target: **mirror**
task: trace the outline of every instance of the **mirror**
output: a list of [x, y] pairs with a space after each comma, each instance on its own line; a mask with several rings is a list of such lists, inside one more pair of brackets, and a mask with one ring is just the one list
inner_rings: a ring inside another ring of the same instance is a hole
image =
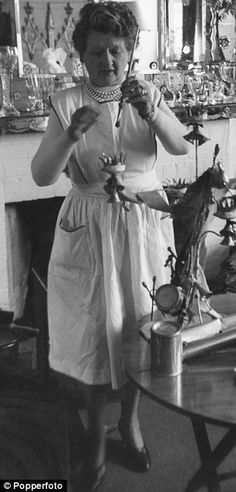
[[21, 34], [20, 17], [19, 0], [0, 0], [0, 46], [8, 46], [17, 47], [18, 55], [18, 65], [19, 75], [22, 75], [23, 71], [23, 64]]
[[197, 62], [209, 63], [226, 61], [231, 62], [236, 62], [236, 45], [235, 41], [236, 19], [236, 0], [160, 0], [160, 8], [164, 13], [164, 27], [162, 47], [164, 54], [162, 69], [178, 65], [184, 68], [190, 63]]

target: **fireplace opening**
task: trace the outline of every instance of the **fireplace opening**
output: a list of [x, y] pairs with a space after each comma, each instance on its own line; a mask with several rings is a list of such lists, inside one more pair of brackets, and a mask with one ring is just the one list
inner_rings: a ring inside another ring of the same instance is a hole
[[48, 333], [47, 310], [47, 274], [48, 266], [54, 235], [55, 226], [59, 210], [65, 197], [56, 197], [52, 198], [6, 204], [5, 210], [6, 216], [7, 263], [8, 272], [10, 309], [14, 312], [14, 321], [20, 324], [30, 326], [39, 330], [39, 334], [37, 337], [37, 364], [41, 372], [46, 371], [48, 366], [47, 358], [48, 352]]

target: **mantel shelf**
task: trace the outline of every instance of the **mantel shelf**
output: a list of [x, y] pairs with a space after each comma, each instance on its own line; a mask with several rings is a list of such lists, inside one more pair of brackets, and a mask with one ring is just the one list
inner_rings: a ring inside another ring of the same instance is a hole
[[33, 131], [42, 132], [46, 130], [48, 120], [49, 112], [45, 111], [44, 113], [32, 112], [21, 113], [19, 116], [10, 116], [0, 117], [0, 133], [23, 133]]
[[[208, 121], [220, 119], [228, 119], [236, 117], [236, 102], [224, 102], [226, 103], [201, 105], [187, 105], [181, 104], [177, 105], [171, 109], [183, 123], [187, 123], [191, 118], [200, 121]], [[28, 112], [22, 113], [18, 116], [12, 116], [0, 117], [0, 133], [18, 133], [30, 131], [45, 131], [47, 119], [48, 121], [49, 111], [45, 111], [44, 113], [38, 112]]]
[[234, 102], [227, 102], [215, 104], [189, 105], [184, 105], [182, 104], [171, 108], [182, 122], [187, 122], [190, 118], [200, 121], [204, 120], [205, 121], [215, 120], [220, 119], [228, 119], [236, 117], [236, 101]]
[[21, 112], [19, 116], [18, 115], [14, 116], [15, 115], [4, 116], [0, 116], [0, 122], [5, 121], [19, 120], [21, 118], [32, 118], [41, 117], [45, 117], [49, 115], [49, 111], [39, 112], [34, 112], [28, 111], [26, 112]]

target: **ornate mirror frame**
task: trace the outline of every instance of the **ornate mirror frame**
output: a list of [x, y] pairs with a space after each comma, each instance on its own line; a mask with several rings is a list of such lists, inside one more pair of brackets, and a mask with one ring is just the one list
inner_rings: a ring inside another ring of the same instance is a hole
[[176, 63], [180, 63], [184, 58], [184, 49], [189, 48], [189, 60], [193, 62], [213, 63], [226, 61], [231, 62], [236, 62], [236, 0], [158, 0], [159, 57], [161, 68], [167, 68]]

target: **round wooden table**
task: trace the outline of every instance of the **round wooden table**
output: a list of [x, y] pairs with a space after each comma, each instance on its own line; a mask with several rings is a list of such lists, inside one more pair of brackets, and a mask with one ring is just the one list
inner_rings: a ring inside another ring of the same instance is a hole
[[[202, 466], [189, 482], [185, 492], [193, 492], [206, 484], [208, 492], [220, 492], [220, 481], [236, 476], [236, 472], [221, 474], [217, 474], [217, 467], [224, 459], [236, 444], [236, 375], [234, 371], [236, 364], [236, 347], [228, 348], [209, 353], [187, 361], [183, 363], [183, 373], [173, 377], [163, 377], [151, 374], [150, 369], [150, 345], [141, 339], [127, 351], [127, 375], [147, 396], [161, 405], [189, 417], [191, 420], [201, 460]], [[226, 434], [213, 451], [211, 448], [205, 423], [210, 423], [227, 428]]]

